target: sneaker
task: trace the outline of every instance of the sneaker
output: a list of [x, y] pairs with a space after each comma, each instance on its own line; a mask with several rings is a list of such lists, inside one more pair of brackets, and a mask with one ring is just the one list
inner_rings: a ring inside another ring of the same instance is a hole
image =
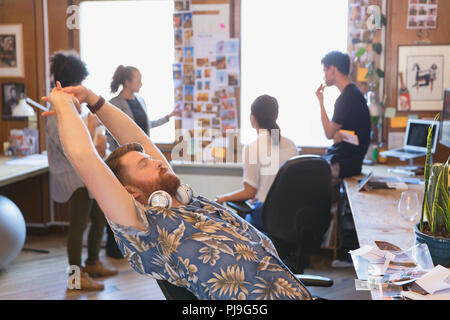
[[68, 288], [66, 289], [70, 291], [74, 290], [95, 291], [100, 291], [104, 290], [104, 286], [103, 283], [99, 282], [96, 281], [91, 278], [88, 273], [87, 273], [83, 271], [80, 274], [80, 288], [74, 288], [72, 289]]
[[90, 265], [86, 263], [85, 268], [84, 266], [83, 271], [89, 274], [90, 276], [95, 277], [105, 277], [117, 275], [118, 271], [116, 268], [110, 267], [105, 266], [100, 260], [97, 260], [95, 264]]

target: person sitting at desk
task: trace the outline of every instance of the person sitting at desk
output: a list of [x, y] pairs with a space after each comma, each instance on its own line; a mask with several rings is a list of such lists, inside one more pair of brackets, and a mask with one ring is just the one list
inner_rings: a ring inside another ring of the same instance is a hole
[[252, 104], [250, 118], [252, 126], [257, 132], [258, 138], [254, 141], [244, 148], [244, 188], [228, 194], [218, 196], [216, 202], [221, 203], [228, 201], [242, 202], [256, 198], [252, 212], [244, 218], [260, 230], [263, 231], [262, 215], [263, 204], [278, 171], [282, 164], [291, 158], [298, 155], [297, 147], [292, 140], [280, 135], [280, 128], [276, 122], [279, 108], [277, 100], [273, 97], [264, 95], [257, 98]]
[[[331, 163], [332, 173], [334, 178], [344, 178], [361, 174], [363, 160], [369, 147], [371, 126], [369, 110], [364, 96], [357, 86], [352, 82], [349, 76], [350, 70], [350, 59], [348, 55], [337, 51], [329, 52], [322, 60], [323, 69], [325, 76], [325, 85], [321, 84], [316, 93], [321, 109], [321, 119], [325, 134], [328, 139], [334, 139], [334, 143], [326, 152], [324, 158]], [[336, 86], [341, 93], [335, 103], [333, 119], [330, 122], [324, 104], [324, 93], [325, 87]], [[340, 130], [344, 130], [353, 131], [358, 137], [359, 145], [354, 145], [343, 141]]]
[[[171, 166], [145, 133], [128, 117], [118, 109], [88, 89], [82, 86], [62, 88], [58, 86], [45, 100], [50, 101], [55, 110], [62, 143], [68, 158], [101, 207], [113, 231], [122, 252], [136, 272], [157, 279], [164, 280], [187, 289], [200, 299], [311, 299], [311, 295], [279, 258], [275, 248], [267, 237], [237, 215], [216, 203], [199, 196], [193, 197], [172, 170]], [[102, 161], [92, 144], [85, 126], [77, 114], [78, 104], [85, 102], [122, 146], [113, 152], [107, 160], [108, 166]], [[166, 200], [168, 204], [164, 205], [162, 200]], [[77, 99], [74, 105], [73, 96]]]

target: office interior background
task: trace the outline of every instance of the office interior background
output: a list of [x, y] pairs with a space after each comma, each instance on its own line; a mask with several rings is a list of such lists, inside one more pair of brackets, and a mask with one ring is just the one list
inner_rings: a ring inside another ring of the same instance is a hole
[[[146, 100], [150, 119], [158, 119], [169, 113], [178, 101], [174, 84], [177, 40], [174, 36], [174, 16], [179, 13], [191, 12], [194, 33], [187, 46], [195, 48], [194, 59], [201, 49], [194, 41], [206, 41], [197, 35], [208, 35], [212, 38], [238, 42], [237, 66], [228, 70], [226, 89], [232, 91], [233, 118], [230, 127], [237, 132], [232, 143], [225, 135], [225, 117], [219, 129], [227, 145], [212, 145], [212, 140], [190, 140], [183, 145], [190, 150], [182, 159], [174, 159], [173, 148], [180, 144], [179, 130], [193, 130], [192, 123], [183, 116], [171, 118], [169, 124], [151, 130], [151, 137], [182, 179], [192, 185], [195, 193], [211, 198], [242, 187], [242, 147], [257, 137], [250, 123], [250, 107], [253, 100], [262, 93], [277, 97], [280, 107], [279, 123], [283, 134], [293, 140], [301, 154], [323, 155], [332, 142], [325, 137], [320, 119], [320, 111], [315, 92], [323, 80], [322, 56], [333, 50], [348, 52], [352, 61], [351, 79], [371, 98], [372, 131], [371, 144], [365, 160], [392, 166], [408, 164], [398, 159], [380, 157], [379, 152], [401, 145], [408, 118], [433, 119], [442, 109], [442, 99], [437, 103], [422, 102], [405, 112], [399, 105], [399, 65], [403, 63], [402, 48], [438, 48], [437, 55], [444, 55], [442, 89], [449, 88], [450, 62], [450, 1], [439, 0], [433, 22], [419, 26], [414, 20], [410, 0], [327, 0], [301, 1], [287, 0], [93, 1], [71, 0], [0, 0], [0, 40], [10, 33], [6, 26], [19, 26], [16, 36], [17, 74], [8, 74], [6, 63], [0, 62], [1, 111], [5, 104], [5, 88], [10, 84], [23, 85], [27, 97], [42, 104], [41, 98], [50, 92], [49, 57], [58, 50], [75, 50], [86, 63], [90, 74], [84, 84], [94, 89], [108, 100], [113, 96], [108, 87], [115, 69], [120, 64], [137, 66], [143, 76], [143, 85], [140, 94]], [[23, 214], [27, 233], [24, 248], [41, 249], [49, 253], [23, 250], [0, 274], [0, 299], [165, 299], [154, 280], [145, 278], [149, 285], [142, 286], [142, 277], [132, 270], [126, 261], [109, 261], [119, 269], [119, 276], [105, 281], [107, 290], [97, 293], [66, 293], [66, 270], [65, 241], [68, 230], [68, 204], [53, 201], [50, 192], [49, 171], [44, 169], [40, 173], [0, 186], [0, 194], [12, 200]], [[324, 248], [305, 272], [334, 278], [336, 284], [331, 288], [318, 288], [311, 291], [331, 299], [370, 299], [370, 293], [354, 290], [354, 268], [332, 268], [336, 245]], [[11, 130], [38, 129], [38, 154], [46, 151], [45, 126], [41, 111], [37, 109], [37, 116], [29, 118], [10, 118], [3, 116], [0, 120], [0, 143], [11, 141]], [[200, 113], [205, 111], [215, 95], [212, 89], [206, 103], [200, 100], [198, 82], [194, 80], [195, 93], [192, 100], [182, 100], [184, 108], [189, 104]], [[326, 91], [325, 105], [330, 118], [339, 92], [335, 87]], [[445, 162], [449, 156], [449, 147], [438, 142], [433, 161]], [[189, 2], [189, 10], [177, 10], [175, 2]], [[417, 158], [413, 164], [423, 167], [425, 158]], [[220, 78], [213, 72], [212, 85]], [[211, 78], [202, 78], [203, 86]], [[380, 10], [368, 12], [370, 6]]]

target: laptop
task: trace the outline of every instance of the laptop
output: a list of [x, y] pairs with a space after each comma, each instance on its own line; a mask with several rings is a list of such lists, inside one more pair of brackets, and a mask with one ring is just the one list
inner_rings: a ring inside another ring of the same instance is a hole
[[[433, 120], [429, 120], [409, 119], [407, 125], [404, 143], [403, 147], [389, 150], [380, 153], [381, 156], [386, 157], [396, 157], [402, 160], [408, 160], [427, 155], [427, 142], [428, 130], [429, 126], [433, 124]], [[431, 153], [434, 154], [435, 152], [438, 138], [439, 122], [435, 122], [433, 126], [433, 132], [432, 130], [433, 140]]]

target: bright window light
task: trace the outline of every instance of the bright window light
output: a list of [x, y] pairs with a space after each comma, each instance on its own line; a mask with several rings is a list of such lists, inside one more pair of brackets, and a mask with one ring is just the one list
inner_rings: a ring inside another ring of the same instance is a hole
[[[130, 65], [138, 68], [142, 74], [143, 85], [139, 94], [143, 97], [147, 105], [150, 120], [156, 120], [170, 113], [174, 107], [174, 87], [172, 75], [172, 66], [174, 59], [173, 1], [161, 0], [154, 0], [150, 1], [85, 1], [80, 4], [80, 50], [81, 57], [86, 63], [90, 74], [84, 84], [105, 97], [109, 99], [116, 95], [110, 93], [110, 85], [115, 69], [120, 65]], [[174, 121], [172, 117], [170, 122], [160, 127], [151, 129], [150, 135], [153, 141], [159, 143], [173, 143], [175, 138]]]
[[[331, 145], [332, 141], [326, 139], [321, 123], [319, 106], [315, 93], [320, 84], [324, 82], [321, 60], [324, 55], [332, 50], [347, 51], [347, 30], [348, 0], [318, 0], [310, 1], [288, 0], [242, 0], [241, 31], [242, 57], [241, 70], [242, 74], [241, 89], [241, 142], [247, 144], [256, 138], [256, 133], [250, 123], [250, 107], [255, 98], [263, 94], [268, 94], [277, 98], [280, 107], [278, 120], [281, 130], [281, 134], [292, 139], [298, 146], [317, 146], [326, 147]], [[335, 101], [340, 93], [335, 87], [325, 89], [325, 104], [330, 120], [333, 113]]]

